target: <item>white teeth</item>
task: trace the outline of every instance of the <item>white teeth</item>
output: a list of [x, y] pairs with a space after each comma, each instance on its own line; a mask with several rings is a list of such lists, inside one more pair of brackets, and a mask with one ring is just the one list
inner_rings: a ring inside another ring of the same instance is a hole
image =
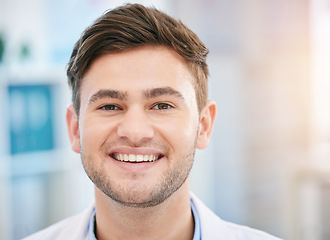
[[132, 154], [129, 154], [129, 161], [131, 162], [135, 162], [136, 160], [136, 156]]
[[133, 162], [152, 162], [158, 159], [155, 155], [143, 155], [125, 154], [119, 154], [115, 155], [115, 158], [120, 161]]
[[143, 155], [137, 155], [136, 158], [137, 163], [138, 162], [142, 162], [143, 160]]

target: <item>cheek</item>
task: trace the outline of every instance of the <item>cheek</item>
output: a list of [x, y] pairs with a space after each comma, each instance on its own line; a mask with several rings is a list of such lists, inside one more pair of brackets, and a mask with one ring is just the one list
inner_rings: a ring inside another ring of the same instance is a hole
[[83, 121], [83, 122], [80, 128], [80, 134], [81, 144], [82, 146], [85, 150], [89, 148], [95, 149], [96, 148], [101, 148], [103, 144], [107, 139], [111, 131], [114, 127], [112, 125], [110, 121], [105, 121], [105, 119], [87, 118]]
[[190, 149], [195, 144], [195, 140], [197, 136], [198, 128], [198, 121], [191, 116], [191, 118], [189, 118], [169, 119], [162, 123], [158, 122], [156, 126], [155, 124], [157, 130], [161, 136], [166, 139], [173, 149], [181, 149], [182, 151], [185, 149]]

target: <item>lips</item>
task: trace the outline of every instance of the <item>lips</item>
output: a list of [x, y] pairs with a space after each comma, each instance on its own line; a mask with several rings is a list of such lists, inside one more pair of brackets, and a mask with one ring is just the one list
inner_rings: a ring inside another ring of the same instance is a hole
[[164, 155], [161, 154], [157, 155], [150, 154], [152, 155], [134, 154], [129, 154], [117, 153], [113, 153], [109, 155], [117, 161], [134, 163], [145, 162], [154, 162], [158, 160], [164, 156]]

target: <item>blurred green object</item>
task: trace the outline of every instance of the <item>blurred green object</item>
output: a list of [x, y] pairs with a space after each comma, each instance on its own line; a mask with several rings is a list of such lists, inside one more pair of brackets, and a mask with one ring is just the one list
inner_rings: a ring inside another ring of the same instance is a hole
[[2, 63], [4, 55], [5, 49], [5, 43], [3, 35], [0, 34], [0, 64]]
[[30, 57], [30, 48], [28, 44], [24, 44], [21, 46], [20, 57], [22, 60], [27, 59]]

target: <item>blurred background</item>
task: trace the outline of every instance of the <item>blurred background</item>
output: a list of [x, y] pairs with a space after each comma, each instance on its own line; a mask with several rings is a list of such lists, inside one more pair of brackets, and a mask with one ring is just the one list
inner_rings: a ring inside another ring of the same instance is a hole
[[[138, 2], [158, 8], [181, 20], [200, 36], [210, 50], [208, 62], [210, 69], [210, 97], [216, 100], [219, 109], [211, 145], [207, 150], [198, 151], [191, 179], [193, 192], [223, 219], [257, 228], [286, 239], [295, 240], [330, 240], [330, 198], [330, 0], [278, 0], [274, 1], [254, 0], [147, 0]], [[70, 93], [66, 83], [65, 69], [74, 44], [86, 26], [105, 11], [127, 2], [118, 0], [0, 0], [0, 137], [0, 240], [20, 239], [63, 218], [79, 212], [89, 205], [93, 198], [93, 188], [82, 169], [79, 156], [71, 151], [65, 127], [65, 110], [70, 101]]]

